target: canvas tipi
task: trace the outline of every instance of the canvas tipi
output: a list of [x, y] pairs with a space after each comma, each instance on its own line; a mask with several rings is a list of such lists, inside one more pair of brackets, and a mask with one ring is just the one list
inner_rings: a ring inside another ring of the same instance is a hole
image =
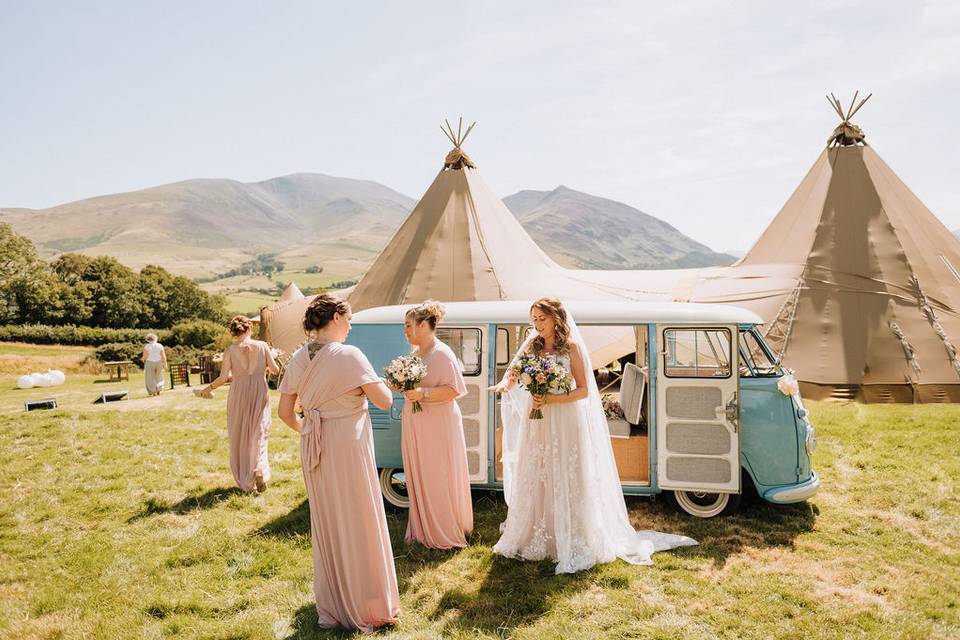
[[817, 397], [857, 397], [869, 401], [960, 401], [960, 366], [955, 345], [960, 343], [960, 243], [866, 142], [864, 132], [849, 121], [866, 100], [856, 101], [845, 111], [833, 95], [829, 99], [842, 120], [805, 178], [753, 247], [732, 269], [782, 266], [786, 271], [796, 271], [795, 285], [777, 297], [777, 311], [767, 314], [767, 338], [804, 383], [806, 395]]

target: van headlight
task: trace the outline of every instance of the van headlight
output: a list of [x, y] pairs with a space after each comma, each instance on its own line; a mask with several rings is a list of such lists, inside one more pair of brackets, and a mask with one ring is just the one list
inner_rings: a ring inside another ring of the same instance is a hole
[[813, 426], [809, 422], [806, 426], [805, 445], [806, 450], [808, 455], [812, 454], [816, 447], [817, 443], [817, 437], [816, 432]]

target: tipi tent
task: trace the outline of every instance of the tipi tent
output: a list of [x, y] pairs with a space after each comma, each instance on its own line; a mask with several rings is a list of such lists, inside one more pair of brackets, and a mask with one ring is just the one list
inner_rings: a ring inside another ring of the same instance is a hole
[[767, 319], [767, 338], [805, 383], [805, 394], [815, 397], [857, 397], [869, 401], [960, 401], [960, 367], [955, 344], [960, 346], [960, 242], [925, 206], [866, 143], [863, 131], [849, 120], [863, 104], [854, 102], [846, 113], [834, 97], [831, 101], [842, 120], [810, 171], [755, 245], [732, 269], [784, 267], [785, 272], [796, 272], [795, 285], [775, 298], [777, 310], [760, 314]]
[[447, 156], [439, 173], [413, 210], [355, 287], [350, 297], [351, 304], [355, 310], [384, 305], [417, 302], [430, 298], [451, 301], [517, 299], [530, 296], [557, 272], [558, 266], [537, 246], [510, 211], [481, 178], [473, 163], [460, 147], [473, 127], [462, 132], [462, 123], [455, 132], [449, 124], [444, 131], [454, 146]]
[[[446, 301], [523, 300], [546, 296], [586, 299], [604, 298], [617, 299], [619, 295], [606, 293], [595, 286], [572, 277], [541, 250], [506, 206], [480, 176], [474, 164], [463, 151], [461, 146], [474, 125], [463, 131], [462, 120], [456, 132], [448, 122], [444, 131], [453, 145], [440, 171], [419, 202], [358, 283], [349, 298], [354, 311], [376, 306], [416, 303], [432, 298]], [[593, 358], [601, 364], [634, 350], [632, 332], [585, 330]]]

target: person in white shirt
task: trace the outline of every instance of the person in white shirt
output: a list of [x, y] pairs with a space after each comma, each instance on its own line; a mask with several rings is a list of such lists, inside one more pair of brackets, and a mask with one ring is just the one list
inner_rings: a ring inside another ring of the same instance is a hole
[[147, 343], [144, 348], [143, 355], [145, 378], [145, 384], [148, 395], [159, 395], [164, 386], [163, 377], [163, 373], [168, 367], [165, 351], [163, 346], [158, 341], [158, 335], [151, 333], [146, 336]]

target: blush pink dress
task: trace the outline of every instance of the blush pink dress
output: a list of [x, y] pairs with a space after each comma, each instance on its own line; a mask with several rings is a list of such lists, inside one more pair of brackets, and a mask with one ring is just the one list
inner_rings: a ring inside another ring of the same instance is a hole
[[271, 478], [268, 456], [268, 439], [272, 421], [269, 389], [265, 377], [265, 372], [270, 354], [266, 343], [254, 340], [247, 340], [230, 346], [225, 350], [221, 369], [232, 374], [227, 403], [227, 424], [231, 470], [236, 483], [243, 491], [253, 491], [255, 487], [254, 474], [259, 470], [266, 482]]
[[[473, 517], [466, 451], [461, 413], [456, 399], [439, 402], [421, 399], [422, 411], [413, 414], [411, 401], [404, 401], [401, 445], [410, 504], [408, 524], [405, 537], [407, 543], [416, 541], [427, 547], [445, 549], [467, 546], [466, 538], [473, 529]], [[457, 360], [449, 347], [438, 340], [431, 351], [420, 355], [427, 367], [427, 373], [420, 385], [424, 387], [449, 387], [457, 392], [457, 398], [466, 395], [467, 391]]]
[[396, 622], [399, 611], [399, 596], [392, 551], [375, 461], [372, 429], [365, 396], [357, 388], [380, 379], [362, 352], [353, 346], [330, 342], [317, 352], [311, 361], [306, 345], [295, 352], [287, 366], [280, 388], [281, 393], [298, 395], [305, 414], [301, 436], [301, 463], [310, 509], [315, 594], [318, 624], [326, 629], [340, 626], [368, 632], [378, 627]]

